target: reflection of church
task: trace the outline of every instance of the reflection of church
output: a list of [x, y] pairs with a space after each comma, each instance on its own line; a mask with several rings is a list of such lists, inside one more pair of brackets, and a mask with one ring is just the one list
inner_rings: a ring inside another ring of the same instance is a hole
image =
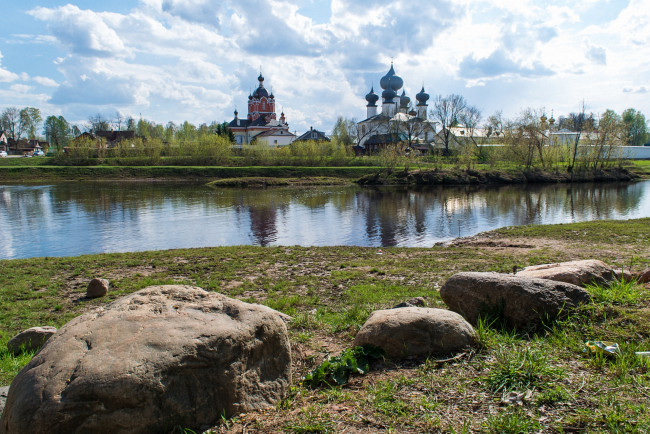
[[383, 91], [381, 95], [381, 110], [379, 114], [377, 103], [380, 98], [374, 91], [374, 86], [366, 96], [367, 106], [367, 119], [358, 122], [359, 145], [367, 150], [375, 150], [385, 146], [390, 143], [407, 142], [412, 145], [425, 144], [431, 141], [435, 133], [434, 124], [427, 120], [427, 114], [429, 95], [425, 92], [424, 88], [416, 95], [417, 105], [413, 107], [410, 99], [403, 89], [400, 96], [397, 92], [402, 89], [404, 84], [403, 79], [396, 74], [392, 63], [390, 69], [380, 81], [380, 85]]
[[258, 79], [259, 84], [257, 88], [248, 98], [248, 116], [244, 119], [240, 119], [237, 110], [234, 111], [234, 119], [229, 123], [229, 127], [235, 136], [235, 140], [238, 145], [250, 144], [254, 141], [263, 142], [271, 146], [281, 146], [290, 144], [295, 138], [295, 135], [289, 132], [289, 127], [284, 114], [282, 112], [278, 121], [275, 111], [275, 98], [272, 92], [270, 94], [264, 86], [264, 78], [260, 72]]

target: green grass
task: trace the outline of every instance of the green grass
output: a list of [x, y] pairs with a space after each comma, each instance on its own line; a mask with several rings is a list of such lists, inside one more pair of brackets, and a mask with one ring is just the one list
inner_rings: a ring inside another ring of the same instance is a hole
[[[86, 311], [153, 284], [174, 283], [195, 285], [248, 301], [265, 304], [293, 316], [288, 326], [293, 355], [293, 391], [277, 407], [222, 422], [216, 432], [239, 432], [248, 429], [270, 432], [336, 432], [344, 430], [363, 432], [525, 432], [529, 431], [646, 432], [650, 429], [650, 360], [635, 356], [634, 351], [650, 351], [650, 289], [629, 281], [606, 287], [588, 287], [595, 300], [566, 318], [533, 333], [514, 332], [485, 322], [476, 327], [481, 345], [461, 358], [449, 361], [428, 360], [380, 361], [364, 376], [352, 376], [344, 387], [311, 389], [300, 381], [325, 359], [353, 346], [354, 335], [373, 310], [389, 308], [412, 297], [422, 296], [429, 307], [445, 308], [437, 289], [455, 272], [470, 270], [511, 272], [513, 265], [524, 266], [563, 260], [598, 258], [625, 270], [639, 271], [647, 267], [650, 250], [647, 229], [650, 218], [623, 222], [603, 221], [576, 224], [506, 228], [480, 236], [476, 244], [465, 242], [448, 247], [416, 248], [382, 248], [384, 255], [377, 255], [377, 248], [349, 247], [261, 247], [243, 246], [0, 261], [0, 385], [7, 385], [32, 355], [11, 356], [6, 350], [6, 340], [21, 330], [38, 325], [60, 326]], [[586, 340], [605, 340], [620, 343], [621, 355], [613, 358], [593, 356], [582, 351]], [[84, 299], [86, 284], [94, 277], [107, 277], [112, 285], [108, 297], [92, 300]], [[508, 406], [501, 401], [508, 391], [524, 392], [528, 389], [534, 394], [520, 405]]]

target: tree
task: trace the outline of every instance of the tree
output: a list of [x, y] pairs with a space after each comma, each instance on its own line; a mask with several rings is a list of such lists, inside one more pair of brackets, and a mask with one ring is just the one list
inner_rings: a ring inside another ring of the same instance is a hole
[[645, 117], [642, 113], [632, 108], [629, 108], [622, 113], [622, 119], [624, 126], [628, 144], [630, 145], [637, 146], [643, 145], [647, 136], [647, 125]]
[[444, 154], [449, 155], [449, 145], [452, 135], [450, 128], [457, 124], [465, 115], [468, 105], [463, 96], [455, 94], [452, 94], [445, 97], [438, 95], [435, 100], [433, 109], [430, 112], [431, 119], [437, 123], [441, 128], [440, 136], [444, 146]]
[[136, 131], [136, 123], [133, 117], [130, 116], [127, 120], [127, 131]]
[[110, 125], [107, 119], [103, 117], [99, 112], [97, 114], [88, 118], [89, 127], [88, 130], [96, 134], [99, 131], [106, 131], [110, 130]]
[[44, 134], [51, 147], [55, 147], [59, 151], [63, 150], [64, 147], [68, 145], [71, 131], [70, 126], [63, 116], [56, 117], [52, 115], [46, 118], [44, 125]]
[[214, 130], [215, 134], [227, 138], [231, 143], [235, 143], [235, 138], [234, 134], [230, 128], [229, 127], [227, 122], [223, 122], [223, 123], [215, 125]]
[[32, 139], [36, 139], [36, 131], [38, 127], [42, 121], [41, 113], [38, 108], [30, 107], [25, 107], [20, 111], [19, 116], [20, 119], [18, 131], [18, 140], [25, 134], [28, 138]]
[[332, 141], [347, 147], [351, 147], [355, 144], [357, 133], [357, 123], [352, 119], [347, 119], [341, 116], [339, 116], [334, 126], [332, 134]]
[[593, 169], [602, 169], [606, 163], [617, 157], [617, 148], [626, 142], [626, 128], [621, 116], [613, 111], [608, 109], [601, 115], [595, 136], [595, 139], [591, 140], [591, 148], [594, 152], [591, 152], [591, 158], [585, 163], [588, 167], [590, 163]]
[[19, 140], [19, 137], [17, 135], [19, 131], [20, 117], [20, 111], [15, 107], [9, 107], [4, 110], [0, 116], [0, 124], [1, 128], [5, 131], [8, 137], [15, 140]]

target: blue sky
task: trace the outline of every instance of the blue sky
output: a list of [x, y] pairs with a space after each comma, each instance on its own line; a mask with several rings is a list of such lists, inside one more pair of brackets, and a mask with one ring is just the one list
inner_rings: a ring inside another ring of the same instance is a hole
[[45, 115], [62, 115], [74, 123], [83, 124], [92, 115], [144, 118], [160, 123], [189, 121], [196, 124], [232, 119], [235, 107], [245, 113], [248, 93], [256, 86], [260, 66], [280, 110], [284, 110], [292, 131], [303, 132], [311, 126], [329, 132], [338, 115], [361, 120], [366, 114], [364, 96], [388, 70], [392, 58], [411, 98], [424, 86], [431, 95], [459, 93], [488, 116], [501, 109], [506, 117], [514, 117], [527, 106], [552, 112], [557, 116], [578, 110], [583, 101], [587, 110], [599, 114], [609, 107], [619, 112], [632, 106], [650, 117], [650, 2], [646, 0], [587, 0], [534, 2], [527, 0], [366, 0], [301, 0], [200, 0], [78, 1], [70, 3], [51, 0], [10, 1], [3, 11], [3, 25], [0, 34], [0, 107], [38, 106]]

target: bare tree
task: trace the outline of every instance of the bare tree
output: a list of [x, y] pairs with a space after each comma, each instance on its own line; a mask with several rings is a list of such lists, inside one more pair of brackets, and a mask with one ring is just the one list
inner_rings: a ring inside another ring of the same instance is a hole
[[15, 107], [9, 107], [4, 110], [0, 116], [0, 124], [2, 129], [6, 132], [8, 137], [15, 140], [19, 140], [20, 111]]
[[443, 142], [445, 154], [449, 155], [449, 145], [452, 135], [450, 128], [459, 122], [467, 109], [468, 104], [462, 95], [452, 94], [445, 97], [439, 94], [434, 102], [434, 106], [430, 113], [431, 118], [441, 127], [440, 136]]

